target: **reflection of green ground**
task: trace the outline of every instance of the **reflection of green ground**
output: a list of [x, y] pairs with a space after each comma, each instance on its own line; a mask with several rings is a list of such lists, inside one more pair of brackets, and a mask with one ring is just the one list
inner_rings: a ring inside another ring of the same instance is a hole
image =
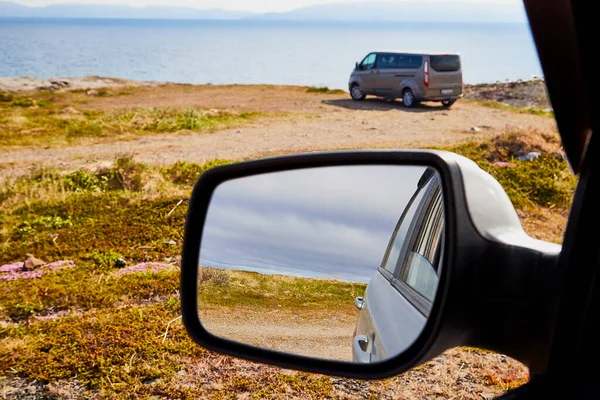
[[333, 280], [293, 277], [280, 275], [266, 275], [253, 272], [217, 270], [204, 267], [200, 274], [199, 293], [199, 303], [214, 306], [219, 305], [228, 307], [243, 306], [261, 307], [265, 308], [282, 307], [288, 309], [337, 308], [344, 311], [346, 307], [353, 306], [354, 297], [363, 295], [367, 284], [345, 282]]

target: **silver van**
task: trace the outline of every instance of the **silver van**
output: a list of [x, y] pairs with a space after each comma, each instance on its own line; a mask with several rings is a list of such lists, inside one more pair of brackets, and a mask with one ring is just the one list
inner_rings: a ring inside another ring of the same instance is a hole
[[463, 81], [460, 54], [456, 53], [449, 54], [435, 53], [383, 52], [371, 52], [361, 62], [357, 62], [349, 80], [349, 90], [352, 98], [358, 101], [363, 100], [368, 94], [391, 99], [401, 98], [405, 107], [413, 107], [421, 101], [438, 101], [448, 108], [457, 101], [463, 94]]

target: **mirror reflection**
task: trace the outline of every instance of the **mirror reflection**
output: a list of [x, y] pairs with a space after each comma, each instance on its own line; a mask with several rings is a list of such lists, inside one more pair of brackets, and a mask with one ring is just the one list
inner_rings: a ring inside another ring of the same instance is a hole
[[200, 252], [199, 285], [199, 315], [204, 327], [217, 336], [264, 348], [312, 357], [362, 363], [376, 362], [400, 354], [416, 340], [424, 326], [436, 293], [443, 255], [444, 207], [439, 174], [431, 168], [411, 166], [373, 165], [358, 165], [292, 170], [252, 176], [224, 182], [213, 193], [204, 228]]

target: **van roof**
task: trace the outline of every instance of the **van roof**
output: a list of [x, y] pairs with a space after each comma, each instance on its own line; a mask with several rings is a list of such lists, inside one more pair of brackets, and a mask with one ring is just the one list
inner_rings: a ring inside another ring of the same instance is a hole
[[395, 53], [415, 55], [456, 55], [460, 56], [460, 52], [453, 52], [431, 51], [422, 51], [391, 49], [380, 49], [382, 50], [377, 50], [370, 52], [373, 53]]

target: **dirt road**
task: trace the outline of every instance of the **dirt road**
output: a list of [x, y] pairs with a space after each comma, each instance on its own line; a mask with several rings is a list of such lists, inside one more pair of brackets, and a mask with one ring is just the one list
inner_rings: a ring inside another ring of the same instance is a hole
[[201, 321], [208, 331], [218, 336], [243, 343], [284, 352], [312, 357], [344, 361], [352, 361], [352, 339], [358, 316], [358, 312], [337, 312], [333, 315], [320, 312], [295, 312], [284, 309], [266, 310], [259, 308], [227, 308], [207, 309], [201, 306], [200, 313]]
[[554, 120], [546, 117], [522, 114], [484, 107], [460, 101], [450, 109], [442, 108], [435, 103], [412, 109], [404, 109], [400, 102], [389, 102], [373, 98], [360, 102], [352, 101], [347, 94], [306, 93], [306, 88], [266, 86], [211, 86], [167, 85], [166, 86], [137, 88], [130, 94], [111, 97], [91, 97], [84, 104], [68, 104], [73, 107], [88, 110], [111, 110], [144, 107], [193, 107], [235, 111], [254, 111], [286, 114], [279, 116], [259, 119], [242, 128], [219, 131], [209, 134], [186, 133], [149, 135], [132, 140], [60, 148], [7, 148], [0, 150], [0, 174], [20, 174], [41, 166], [62, 169], [74, 169], [98, 162], [111, 161], [119, 154], [135, 154], [136, 160], [161, 165], [183, 160], [201, 163], [216, 158], [237, 159], [277, 153], [345, 148], [366, 148], [381, 147], [414, 148], [455, 143], [470, 139], [478, 139], [503, 132], [509, 127], [530, 127], [544, 131], [555, 131]]

